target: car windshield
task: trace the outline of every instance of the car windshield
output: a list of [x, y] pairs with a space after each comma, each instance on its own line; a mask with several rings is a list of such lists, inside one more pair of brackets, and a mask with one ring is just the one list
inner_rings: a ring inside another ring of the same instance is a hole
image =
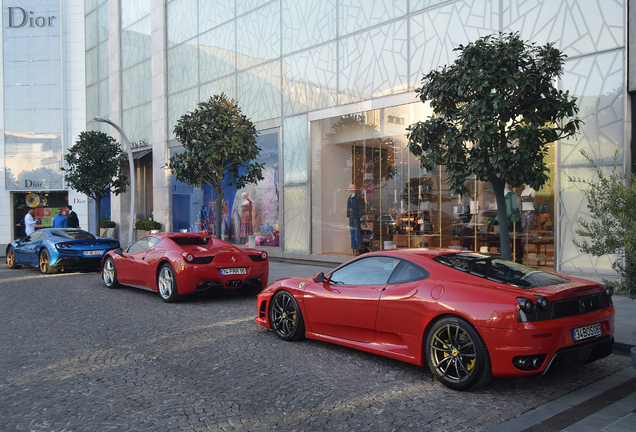
[[535, 288], [570, 282], [570, 280], [553, 274], [538, 270], [510, 261], [500, 259], [492, 256], [475, 253], [456, 253], [452, 254], [442, 255], [434, 258], [435, 261], [453, 268], [462, 271], [498, 282], [525, 288]]
[[210, 241], [210, 237], [204, 237], [195, 236], [191, 237], [172, 237], [171, 240], [177, 244], [183, 246], [201, 246], [206, 245]]
[[81, 230], [59, 230], [55, 231], [50, 231], [53, 236], [61, 237], [72, 240], [93, 240], [97, 238], [94, 235], [88, 232]]

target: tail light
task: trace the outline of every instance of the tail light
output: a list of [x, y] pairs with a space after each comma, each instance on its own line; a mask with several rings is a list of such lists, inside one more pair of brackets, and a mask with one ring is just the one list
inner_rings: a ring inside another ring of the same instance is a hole
[[70, 243], [58, 243], [56, 246], [59, 248], [71, 248], [73, 245]]
[[266, 260], [267, 258], [267, 254], [266, 252], [262, 252], [261, 256], [263, 260]]
[[194, 261], [194, 256], [192, 254], [183, 252], [185, 253], [182, 254], [186, 262], [191, 263]]
[[119, 247], [119, 242], [115, 241], [109, 241], [109, 246], [114, 247]]
[[531, 299], [520, 297], [517, 298], [517, 299], [519, 303], [521, 310], [527, 314], [529, 314], [533, 312], [534, 308], [534, 304]]

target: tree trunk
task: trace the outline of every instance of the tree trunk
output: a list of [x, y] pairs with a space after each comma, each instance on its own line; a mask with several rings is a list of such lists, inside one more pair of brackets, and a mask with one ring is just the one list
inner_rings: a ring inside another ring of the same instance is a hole
[[490, 182], [493, 188], [495, 194], [497, 205], [497, 211], [500, 233], [500, 246], [503, 259], [510, 260], [512, 257], [510, 244], [509, 223], [507, 215], [505, 195], [504, 191], [505, 189], [505, 181], [491, 179]]
[[100, 220], [101, 202], [101, 198], [97, 198], [96, 200], [95, 198], [96, 206], [96, 212], [95, 217], [96, 221], [95, 230], [95, 235], [99, 237], [100, 231]]
[[223, 214], [222, 215], [223, 207], [223, 198], [224, 198], [222, 186], [218, 186], [216, 189], [216, 204], [215, 227], [215, 237], [219, 239], [223, 240], [222, 232]]

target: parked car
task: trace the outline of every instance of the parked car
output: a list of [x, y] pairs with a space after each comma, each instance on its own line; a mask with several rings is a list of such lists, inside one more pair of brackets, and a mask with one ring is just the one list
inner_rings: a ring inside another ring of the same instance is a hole
[[463, 390], [486, 384], [494, 378], [543, 374], [568, 366], [581, 365], [607, 356], [613, 351], [614, 313], [611, 287], [581, 279], [540, 271], [489, 255], [446, 249], [426, 248], [422, 249], [396, 249], [367, 253], [340, 266], [327, 274], [319, 273], [311, 279], [294, 277], [277, 280], [258, 296], [256, 322], [274, 331], [282, 340], [295, 340], [303, 337], [335, 343], [419, 365], [427, 365], [437, 379], [449, 388]]
[[162, 232], [146, 236], [134, 243], [124, 252], [120, 249], [114, 250], [105, 255], [102, 264], [102, 279], [107, 287], [114, 288], [122, 284], [143, 287], [159, 292], [161, 299], [166, 302], [175, 302], [179, 295], [212, 290], [236, 290], [243, 294], [254, 294], [260, 292], [267, 284], [269, 273], [269, 264], [267, 252], [247, 248], [242, 249], [223, 241], [204, 234], [196, 233], [168, 233]]
[[6, 251], [6, 257], [8, 266], [13, 269], [27, 266], [39, 268], [42, 273], [47, 274], [55, 273], [61, 270], [74, 269], [99, 269], [102, 258], [106, 252], [120, 247], [119, 241], [113, 238], [99, 238], [88, 232], [77, 228], [48, 228], [38, 230], [23, 239], [15, 240], [8, 245]]

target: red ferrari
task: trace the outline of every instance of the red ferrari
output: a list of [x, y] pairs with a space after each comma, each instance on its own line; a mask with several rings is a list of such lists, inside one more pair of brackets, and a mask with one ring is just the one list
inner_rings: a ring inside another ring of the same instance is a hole
[[269, 270], [268, 256], [266, 252], [253, 249], [242, 249], [208, 235], [193, 233], [158, 233], [146, 236], [134, 243], [124, 252], [120, 249], [109, 251], [102, 260], [102, 278], [107, 287], [113, 288], [123, 284], [148, 288], [158, 292], [165, 302], [175, 302], [179, 295], [212, 290], [237, 290], [243, 294], [249, 294], [259, 292], [267, 285]]
[[335, 343], [419, 365], [427, 365], [438, 380], [449, 388], [463, 390], [487, 384], [494, 378], [542, 374], [564, 367], [584, 364], [607, 356], [613, 351], [614, 309], [612, 303], [613, 288], [588, 281], [541, 271], [489, 255], [446, 249], [421, 249], [396, 249], [367, 253], [340, 266], [327, 274], [319, 273], [311, 279], [293, 277], [276, 281], [259, 294], [257, 323], [271, 329], [283, 340], [295, 340], [304, 337]]

